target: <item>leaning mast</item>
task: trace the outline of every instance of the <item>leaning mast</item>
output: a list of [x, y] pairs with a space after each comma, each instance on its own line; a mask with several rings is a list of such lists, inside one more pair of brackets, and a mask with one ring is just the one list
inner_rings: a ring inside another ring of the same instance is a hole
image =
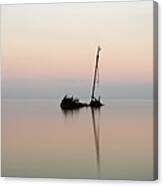
[[96, 61], [94, 75], [93, 83], [92, 90], [91, 99], [92, 101], [95, 97], [95, 89], [97, 74], [99, 59], [99, 54], [101, 50], [100, 46], [98, 46], [97, 51], [96, 57]]

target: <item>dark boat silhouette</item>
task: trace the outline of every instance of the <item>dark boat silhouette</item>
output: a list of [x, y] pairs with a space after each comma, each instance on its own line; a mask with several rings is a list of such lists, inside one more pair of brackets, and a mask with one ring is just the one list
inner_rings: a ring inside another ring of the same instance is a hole
[[99, 54], [101, 50], [102, 49], [98, 46], [97, 50], [96, 59], [95, 69], [94, 73], [93, 84], [92, 89], [91, 100], [89, 104], [80, 102], [78, 98], [73, 98], [73, 96], [69, 97], [66, 94], [62, 100], [60, 105], [62, 109], [78, 109], [83, 107], [87, 107], [89, 106], [93, 108], [98, 108], [102, 106], [103, 106], [103, 104], [100, 99], [100, 95], [98, 99], [95, 96], [95, 88], [97, 80], [98, 67], [99, 59]]
[[72, 95], [72, 97], [68, 97], [67, 94], [62, 100], [60, 105], [62, 109], [78, 109], [82, 107], [86, 107], [89, 105], [87, 103], [83, 103], [79, 102], [79, 99], [75, 98], [74, 99]]
[[98, 108], [102, 106], [103, 106], [103, 104], [100, 100], [100, 96], [98, 99], [94, 97], [95, 98], [92, 98], [89, 104], [90, 107]]

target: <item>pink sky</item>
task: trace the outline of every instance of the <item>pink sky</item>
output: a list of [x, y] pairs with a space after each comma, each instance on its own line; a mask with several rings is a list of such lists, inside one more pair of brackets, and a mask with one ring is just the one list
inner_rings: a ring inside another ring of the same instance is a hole
[[2, 47], [3, 71], [5, 78], [10, 79], [18, 78], [53, 77], [58, 79], [70, 78], [85, 79], [91, 79], [95, 60], [96, 45], [100, 44], [102, 48], [100, 63], [101, 81], [137, 81], [149, 82], [152, 80], [153, 62], [153, 31], [152, 29], [153, 5], [152, 1], [142, 1], [142, 2], [104, 3], [100, 4], [96, 3], [70, 4], [24, 5], [8, 5], [2, 6]]

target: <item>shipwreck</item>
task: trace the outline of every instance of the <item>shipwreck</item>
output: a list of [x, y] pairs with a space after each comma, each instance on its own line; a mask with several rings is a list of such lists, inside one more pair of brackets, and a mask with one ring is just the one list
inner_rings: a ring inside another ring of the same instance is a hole
[[98, 75], [99, 63], [99, 56], [101, 49], [101, 48], [99, 45], [97, 48], [96, 58], [94, 74], [93, 78], [93, 82], [91, 95], [91, 99], [89, 103], [86, 103], [80, 102], [78, 98], [75, 98], [72, 96], [65, 95], [62, 100], [60, 104], [60, 107], [63, 109], [78, 109], [83, 107], [87, 107], [98, 108], [104, 105], [103, 104], [101, 101], [100, 96], [97, 98], [95, 96], [95, 92]]

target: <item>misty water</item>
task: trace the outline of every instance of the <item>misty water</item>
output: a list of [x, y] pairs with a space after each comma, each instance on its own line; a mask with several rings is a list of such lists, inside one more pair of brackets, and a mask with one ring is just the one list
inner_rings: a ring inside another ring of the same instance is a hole
[[153, 173], [153, 102], [149, 100], [103, 100], [105, 105], [100, 109], [82, 108], [80, 110], [63, 112], [59, 105], [59, 100], [2, 100], [2, 176], [44, 177], [67, 178], [84, 178], [107, 179], [133, 179], [148, 180], [152, 179]]

